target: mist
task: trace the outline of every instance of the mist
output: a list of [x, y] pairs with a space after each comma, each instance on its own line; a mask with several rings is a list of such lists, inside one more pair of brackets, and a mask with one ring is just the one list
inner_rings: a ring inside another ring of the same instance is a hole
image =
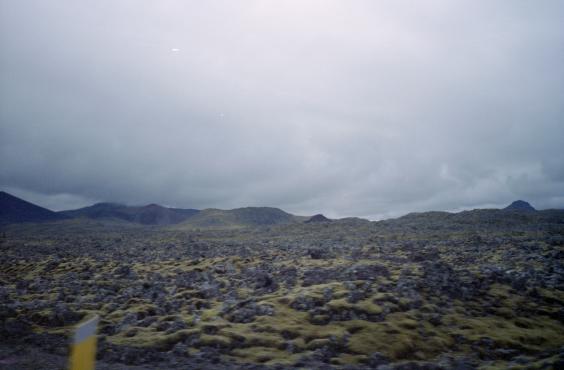
[[273, 206], [298, 214], [322, 213], [330, 217], [356, 216], [379, 219], [417, 211], [501, 207], [516, 199], [525, 199], [539, 209], [564, 207], [564, 3], [557, 1], [428, 1], [424, 3], [401, 1], [207, 1], [98, 1], [94, 3], [70, 1], [0, 1], [0, 188], [55, 210], [74, 208], [105, 200], [134, 204], [154, 203], [187, 208]]

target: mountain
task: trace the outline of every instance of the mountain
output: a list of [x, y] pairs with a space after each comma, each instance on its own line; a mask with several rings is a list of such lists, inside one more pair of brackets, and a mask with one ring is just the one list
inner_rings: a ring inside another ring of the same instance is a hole
[[528, 203], [528, 202], [522, 200], [518, 200], [513, 202], [503, 210], [512, 211], [535, 211], [537, 210]]
[[52, 221], [66, 219], [65, 216], [23, 200], [0, 190], [0, 224], [27, 222], [35, 222]]
[[508, 211], [505, 209], [475, 209], [456, 213], [434, 211], [430, 212], [411, 213], [395, 219], [390, 219], [378, 221], [377, 224], [391, 228], [395, 228], [399, 232], [406, 230], [427, 230], [430, 232], [438, 232], [468, 229], [474, 229], [481, 232], [496, 232], [501, 228], [508, 230], [512, 229], [519, 230], [524, 230], [528, 227], [537, 228], [552, 224], [564, 224], [564, 210], [552, 209], [533, 211]]
[[302, 218], [285, 212], [277, 208], [265, 207], [247, 207], [229, 210], [205, 209], [177, 226], [180, 228], [234, 228], [287, 224], [301, 221]]
[[68, 217], [75, 218], [106, 219], [113, 218], [146, 225], [167, 225], [176, 224], [182, 222], [200, 212], [194, 209], [187, 209], [169, 208], [154, 204], [143, 206], [127, 206], [122, 204], [110, 203], [97, 203], [95, 205], [75, 210], [71, 210], [59, 212], [61, 214]]
[[129, 206], [117, 203], [99, 203], [79, 209], [54, 212], [40, 207], [10, 195], [4, 192], [0, 192], [0, 223], [29, 222], [36, 222], [50, 220], [81, 219], [102, 220], [106, 222], [124, 221], [144, 225], [177, 225], [181, 228], [235, 228], [285, 224], [304, 221], [306, 218], [290, 214], [276, 208], [266, 207], [248, 207], [229, 210], [207, 209], [202, 211], [194, 209], [169, 208], [154, 204], [143, 206]]
[[317, 223], [330, 222], [331, 220], [321, 214], [319, 214], [312, 216], [312, 217], [305, 221], [305, 223]]

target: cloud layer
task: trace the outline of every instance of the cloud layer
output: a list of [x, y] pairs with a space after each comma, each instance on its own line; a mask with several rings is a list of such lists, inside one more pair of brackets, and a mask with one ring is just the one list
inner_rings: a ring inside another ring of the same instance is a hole
[[539, 208], [564, 207], [564, 4], [560, 1], [330, 1], [101, 1], [84, 3], [73, 1], [5, 1], [0, 2], [0, 187], [57, 210], [103, 200], [135, 204], [154, 203], [193, 208], [269, 205], [304, 214], [322, 212], [333, 217], [356, 215], [374, 219], [425, 210], [452, 210], [484, 206], [499, 206], [521, 197]]

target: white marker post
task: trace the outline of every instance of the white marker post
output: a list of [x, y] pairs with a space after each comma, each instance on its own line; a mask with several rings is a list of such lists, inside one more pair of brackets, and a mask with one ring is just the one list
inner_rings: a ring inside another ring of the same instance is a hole
[[72, 370], [95, 370], [96, 345], [97, 340], [96, 333], [97, 325], [99, 321], [99, 317], [95, 316], [77, 327], [71, 347], [70, 368]]

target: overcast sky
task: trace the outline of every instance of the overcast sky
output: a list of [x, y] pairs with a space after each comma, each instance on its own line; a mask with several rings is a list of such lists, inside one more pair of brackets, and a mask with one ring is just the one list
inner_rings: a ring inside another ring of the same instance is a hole
[[447, 210], [503, 206], [516, 199], [526, 199], [538, 208], [564, 208], [564, 1], [476, 0], [381, 1], [329, 0], [264, 1], [143, 1], [139, 0], [51, 1], [0, 0], [0, 189], [56, 210], [74, 208], [100, 201], [117, 201], [129, 204], [157, 203], [186, 208], [274, 206], [299, 214], [323, 213], [332, 217], [358, 216], [376, 219], [401, 215], [412, 211]]

